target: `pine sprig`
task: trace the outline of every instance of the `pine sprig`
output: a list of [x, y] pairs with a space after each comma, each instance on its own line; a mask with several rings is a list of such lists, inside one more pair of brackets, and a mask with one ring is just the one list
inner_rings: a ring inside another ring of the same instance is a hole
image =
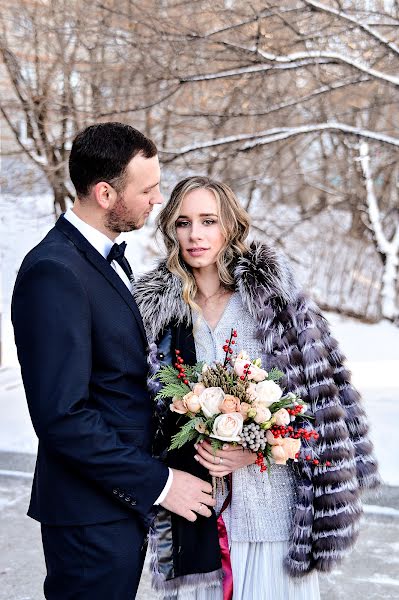
[[283, 378], [284, 377], [284, 373], [278, 369], [277, 368], [272, 368], [268, 373], [268, 375], [267, 379], [272, 381], [277, 382]]
[[199, 375], [201, 375], [204, 362], [202, 361], [197, 363], [193, 366], [189, 365], [183, 365], [187, 379], [193, 382], [197, 382], [198, 380]]
[[181, 381], [177, 378], [178, 373], [174, 367], [170, 365], [164, 365], [152, 378], [159, 380], [162, 384], [167, 385], [173, 383], [178, 383]]
[[196, 426], [201, 423], [205, 424], [205, 420], [201, 417], [196, 417], [191, 419], [181, 427], [179, 431], [171, 437], [171, 444], [169, 450], [179, 449], [185, 444], [195, 438], [200, 433], [196, 430]]
[[215, 438], [210, 438], [210, 441], [213, 452], [215, 455], [217, 450], [222, 449], [224, 442]]
[[177, 383], [169, 383], [165, 385], [158, 393], [155, 398], [155, 401], [159, 399], [170, 398], [176, 397], [181, 398], [191, 391], [190, 387], [181, 382], [182, 381], [177, 380]]

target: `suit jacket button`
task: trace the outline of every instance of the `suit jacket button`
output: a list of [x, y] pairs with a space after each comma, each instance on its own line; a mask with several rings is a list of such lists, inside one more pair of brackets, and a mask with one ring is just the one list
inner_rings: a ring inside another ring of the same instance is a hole
[[135, 500], [131, 500], [130, 504], [132, 505], [130, 506], [135, 506], [136, 505], [136, 501]]
[[129, 496], [125, 496], [125, 500], [128, 502], [132, 501], [131, 500], [131, 497]]
[[165, 357], [164, 353], [160, 352], [158, 355], [158, 358], [161, 360], [163, 360]]
[[119, 492], [119, 497], [121, 498], [125, 497], [124, 496], [123, 492]]
[[112, 490], [114, 495], [117, 495], [119, 493], [119, 489], [117, 488], [116, 488]]

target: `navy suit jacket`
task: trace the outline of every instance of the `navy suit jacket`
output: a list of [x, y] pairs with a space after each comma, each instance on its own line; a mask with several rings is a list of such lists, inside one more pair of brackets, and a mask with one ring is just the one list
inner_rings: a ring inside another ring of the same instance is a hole
[[152, 408], [146, 385], [148, 369], [146, 359], [147, 340], [139, 311], [133, 297], [117, 273], [73, 225], [61, 216], [53, 229], [24, 259], [17, 277], [12, 302], [12, 317], [19, 360], [31, 418], [39, 443], [29, 515], [47, 525], [79, 525], [106, 522], [135, 515], [145, 524], [153, 504], [165, 486], [168, 475], [167, 467], [151, 456], [152, 433]]

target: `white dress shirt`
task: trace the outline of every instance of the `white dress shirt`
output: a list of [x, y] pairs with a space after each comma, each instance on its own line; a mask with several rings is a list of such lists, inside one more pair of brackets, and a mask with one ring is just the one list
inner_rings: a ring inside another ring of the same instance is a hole
[[[64, 218], [70, 222], [86, 239], [102, 256], [106, 259], [114, 243], [113, 241], [104, 234], [81, 219], [70, 208], [64, 213]], [[169, 469], [169, 475], [165, 486], [157, 500], [153, 503], [156, 505], [161, 503], [166, 496], [172, 484], [173, 478], [173, 473], [171, 469]], [[111, 265], [121, 278], [131, 292], [131, 282], [126, 274], [119, 264], [115, 261], [111, 261]]]

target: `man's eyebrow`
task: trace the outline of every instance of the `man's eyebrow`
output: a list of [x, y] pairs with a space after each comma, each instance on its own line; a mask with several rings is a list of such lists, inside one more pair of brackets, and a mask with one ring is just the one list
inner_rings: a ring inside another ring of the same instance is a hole
[[143, 188], [146, 190], [144, 191], [150, 190], [156, 187], [161, 183], [159, 181], [154, 184], [150, 186]]
[[[217, 215], [212, 213], [202, 213], [198, 216], [203, 217], [211, 217], [209, 216], [217, 217]], [[185, 219], [190, 218], [184, 215], [179, 215], [178, 219], [185, 218]]]

